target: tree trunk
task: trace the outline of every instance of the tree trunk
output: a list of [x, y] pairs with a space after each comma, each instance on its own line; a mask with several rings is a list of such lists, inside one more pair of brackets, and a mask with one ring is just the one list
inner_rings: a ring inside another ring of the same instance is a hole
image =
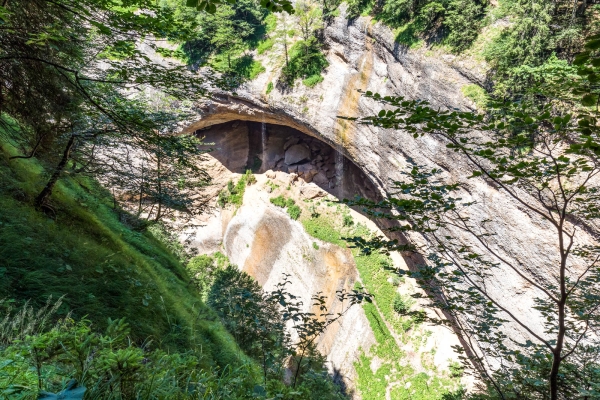
[[157, 179], [158, 199], [158, 203], [157, 214], [155, 220], [155, 221], [159, 221], [161, 217], [162, 207], [162, 187], [161, 166], [161, 160], [160, 155], [158, 155], [157, 160]]
[[143, 187], [144, 183], [144, 165], [142, 162], [141, 171], [141, 181], [139, 194], [138, 209], [137, 216], [138, 218], [141, 214], [142, 210]]
[[566, 332], [565, 321], [566, 318], [565, 311], [568, 294], [566, 284], [566, 265], [568, 253], [568, 249], [565, 245], [563, 230], [563, 222], [562, 220], [558, 227], [559, 241], [559, 247], [561, 255], [560, 276], [559, 280], [561, 295], [558, 304], [558, 330], [556, 344], [552, 352], [553, 354], [553, 361], [549, 379], [550, 381], [550, 390], [551, 400], [558, 400], [558, 377], [560, 365], [562, 361], [561, 355], [564, 344], [564, 340]]
[[285, 14], [284, 13], [283, 24], [283, 35], [285, 58], [286, 63], [286, 67], [288, 67], [289, 61], [288, 57], [287, 38], [287, 27]]
[[44, 188], [39, 195], [35, 198], [35, 204], [36, 208], [40, 208], [46, 202], [48, 198], [52, 193], [54, 187], [66, 165], [69, 159], [71, 151], [75, 143], [76, 135], [71, 135], [68, 142], [63, 154], [62, 158], [51, 177]]

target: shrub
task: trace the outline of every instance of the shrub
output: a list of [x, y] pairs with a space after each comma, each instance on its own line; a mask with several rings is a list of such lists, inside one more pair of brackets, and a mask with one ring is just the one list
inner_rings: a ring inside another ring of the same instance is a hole
[[391, 277], [392, 283], [395, 286], [400, 286], [400, 284], [405, 283], [405, 278], [402, 276], [394, 275]]
[[288, 85], [292, 85], [297, 78], [307, 78], [316, 75], [320, 75], [324, 68], [328, 67], [328, 63], [322, 52], [320, 43], [314, 38], [306, 41], [299, 40], [293, 45], [290, 51], [289, 63], [282, 70], [282, 78]]
[[214, 258], [208, 255], [202, 255], [192, 258], [186, 267], [193, 283], [197, 286], [200, 292], [205, 295], [212, 284], [216, 271], [223, 268], [225, 264], [222, 258], [223, 256], [228, 262], [227, 258], [220, 253], [216, 253]]
[[257, 48], [257, 52], [260, 56], [261, 55], [272, 48], [275, 43], [274, 39], [268, 38], [264, 41], [259, 43], [259, 44]]
[[266, 33], [269, 33], [275, 30], [277, 26], [277, 17], [276, 15], [271, 13], [265, 17], [264, 22], [266, 26]]
[[258, 61], [253, 61], [249, 69], [248, 74], [248, 78], [251, 80], [255, 79], [261, 73], [266, 71], [265, 67]]
[[312, 88], [313, 87], [319, 83], [323, 81], [324, 78], [319, 74], [320, 75], [313, 75], [303, 80], [303, 84], [308, 87]]
[[239, 57], [231, 59], [231, 67], [229, 67], [229, 63], [227, 57], [220, 55], [213, 58], [210, 63], [214, 69], [220, 72], [230, 74], [237, 77], [241, 77], [242, 80], [247, 79], [251, 80], [255, 79], [258, 75], [266, 70], [264, 66], [259, 61], [255, 60], [252, 55], [243, 55]]
[[286, 207], [286, 199], [282, 196], [281, 195], [274, 198], [271, 198], [270, 201], [273, 204], [279, 207], [284, 208]]
[[315, 242], [313, 242], [312, 245], [315, 250], [319, 250], [320, 249], [319, 245]]
[[295, 201], [293, 199], [289, 198], [287, 199], [286, 200], [286, 207], [291, 207], [291, 206], [295, 205]]
[[397, 293], [393, 300], [392, 305], [393, 310], [400, 315], [405, 315], [410, 309], [412, 305], [413, 301], [410, 299], [405, 299], [401, 294]]
[[241, 177], [237, 184], [234, 184], [233, 181], [229, 181], [227, 185], [227, 189], [220, 192], [218, 198], [217, 202], [220, 207], [224, 207], [228, 204], [232, 204], [238, 206], [242, 204], [246, 186], [250, 185], [256, 182], [256, 179], [251, 170], [247, 170], [245, 174]]
[[345, 227], [349, 227], [353, 225], [354, 225], [354, 221], [351, 215], [347, 214], [346, 213], [343, 217], [343, 226]]
[[301, 214], [301, 208], [296, 205], [291, 205], [293, 206], [289, 206], [287, 211], [290, 216], [293, 220], [297, 220], [300, 216]]
[[483, 88], [476, 84], [470, 84], [462, 87], [461, 91], [465, 97], [469, 98], [476, 104], [477, 108], [482, 110], [486, 108], [489, 100], [487, 92]]
[[266, 89], [266, 94], [268, 94], [273, 90], [274, 86], [272, 82], [269, 82]]
[[257, 181], [255, 176], [254, 175], [251, 170], [246, 170], [245, 175], [244, 173], [243, 179], [245, 179], [246, 183], [248, 186], [253, 184]]

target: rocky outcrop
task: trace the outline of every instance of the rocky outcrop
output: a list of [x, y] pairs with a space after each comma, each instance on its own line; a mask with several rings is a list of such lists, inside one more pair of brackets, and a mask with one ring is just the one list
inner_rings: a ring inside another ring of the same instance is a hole
[[[472, 222], [489, 220], [488, 229], [498, 234], [492, 239], [499, 255], [513, 263], [540, 273], [551, 275], [552, 271], [543, 269], [557, 259], [549, 225], [521, 206], [507, 194], [481, 179], [467, 179], [471, 174], [471, 168], [464, 158], [446, 148], [446, 143], [430, 136], [415, 138], [406, 132], [373, 127], [339, 119], [338, 115], [353, 116], [373, 115], [382, 108], [378, 103], [360, 96], [359, 90], [368, 90], [382, 94], [429, 100], [434, 106], [442, 108], [474, 109], [474, 105], [460, 93], [462, 86], [483, 80], [481, 71], [458, 59], [428, 53], [427, 49], [410, 50], [394, 42], [392, 32], [387, 28], [366, 18], [359, 18], [351, 22], [339, 16], [324, 30], [329, 64], [324, 74], [324, 80], [311, 89], [300, 85], [284, 90], [275, 89], [267, 96], [264, 91], [269, 81], [276, 80], [277, 68], [269, 65], [267, 72], [238, 92], [238, 96], [217, 97], [198, 106], [199, 116], [187, 129], [194, 130], [221, 120], [235, 119], [261, 121], [293, 127], [328, 144], [351, 160], [365, 175], [379, 193], [384, 194], [389, 190], [391, 181], [402, 179], [401, 171], [407, 167], [409, 160], [418, 164], [441, 169], [448, 181], [461, 181], [465, 190], [461, 195], [464, 200], [476, 202], [468, 209]], [[527, 320], [540, 319], [533, 303], [533, 293], [522, 278], [512, 271], [496, 269], [487, 286], [492, 294], [504, 299], [510, 309]], [[329, 179], [326, 172], [320, 171], [312, 177], [312, 181], [321, 184]], [[512, 333], [518, 336], [521, 331], [513, 326]], [[409, 266], [415, 261], [407, 259]]]
[[[450, 55], [431, 54], [427, 49], [411, 50], [394, 42], [393, 33], [387, 28], [366, 18], [359, 18], [351, 22], [342, 17], [334, 18], [324, 31], [329, 63], [322, 82], [311, 88], [300, 85], [284, 89], [277, 87], [267, 95], [265, 91], [269, 82], [276, 82], [279, 67], [266, 63], [267, 71], [238, 91], [236, 96], [217, 94], [210, 100], [197, 105], [198, 119], [187, 126], [186, 131], [195, 131], [212, 125], [235, 120], [264, 122], [294, 128], [331, 146], [337, 154], [342, 154], [364, 175], [364, 186], [369, 186], [373, 196], [387, 194], [391, 182], [402, 178], [401, 173], [411, 162], [443, 170], [447, 181], [461, 181], [465, 190], [459, 195], [466, 201], [476, 202], [469, 209], [469, 216], [474, 223], [487, 220], [487, 229], [497, 233], [490, 241], [498, 254], [516, 265], [551, 276], [552, 272], [547, 268], [557, 257], [550, 226], [506, 194], [482, 179], [468, 179], [472, 169], [464, 158], [446, 148], [446, 143], [430, 136], [415, 138], [406, 132], [355, 124], [337, 116], [363, 116], [376, 114], [382, 107], [373, 101], [360, 96], [359, 90], [430, 101], [435, 107], [474, 110], [474, 104], [462, 95], [461, 89], [464, 85], [484, 82], [484, 71], [480, 66]], [[271, 152], [273, 159], [265, 158], [262, 171], [277, 166], [277, 161], [283, 159], [287, 171], [304, 176], [306, 182], [313, 182], [325, 190], [335, 182], [335, 172], [322, 167], [332, 158], [323, 158], [312, 164], [317, 158], [316, 152], [299, 151], [301, 140], [282, 138], [279, 150]], [[527, 320], [540, 319], [533, 300], [535, 293], [513, 270], [495, 268], [486, 285], [490, 294], [502, 299], [511, 311]], [[527, 338], [518, 327], [508, 324], [505, 332], [514, 338]], [[339, 197], [352, 197], [351, 192], [362, 185], [358, 183], [335, 195]], [[254, 271], [263, 282], [269, 282], [272, 271]], [[240, 256], [239, 263], [254, 265], [246, 256]], [[416, 261], [406, 256], [406, 263], [410, 268]], [[311, 162], [298, 165], [293, 163], [307, 160]]]

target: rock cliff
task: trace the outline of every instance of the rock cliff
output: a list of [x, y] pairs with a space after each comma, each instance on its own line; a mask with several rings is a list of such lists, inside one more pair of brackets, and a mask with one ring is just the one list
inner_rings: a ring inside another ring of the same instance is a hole
[[[386, 195], [392, 181], [401, 178], [401, 172], [411, 160], [419, 164], [442, 169], [447, 180], [466, 183], [461, 197], [467, 201], [475, 201], [469, 212], [474, 221], [490, 220], [488, 228], [497, 233], [491, 244], [506, 259], [531, 271], [550, 272], [541, 270], [556, 260], [556, 250], [551, 237], [551, 227], [522, 207], [508, 195], [482, 179], [467, 179], [472, 171], [465, 159], [446, 148], [446, 143], [431, 137], [414, 138], [406, 132], [376, 128], [342, 120], [338, 116], [370, 116], [380, 110], [380, 105], [360, 96], [359, 90], [377, 92], [383, 95], [405, 96], [410, 99], [426, 99], [439, 108], [474, 110], [476, 105], [463, 96], [461, 89], [464, 85], [484, 83], [485, 68], [471, 61], [424, 49], [410, 50], [394, 42], [393, 33], [387, 28], [364, 17], [351, 21], [345, 19], [343, 15], [336, 18], [324, 30], [328, 62], [323, 81], [311, 88], [298, 84], [291, 88], [276, 87], [267, 95], [268, 84], [277, 82], [280, 64], [276, 59], [263, 57], [267, 71], [239, 90], [236, 96], [214, 93], [213, 99], [197, 105], [198, 118], [185, 129], [189, 132], [197, 131], [233, 120], [250, 121], [287, 126], [329, 145], [359, 171], [353, 175], [364, 182], [335, 193], [336, 181], [325, 172], [320, 183], [338, 197], [350, 197], [357, 188], [367, 188], [371, 197]], [[294, 234], [296, 222], [288, 226], [274, 222], [277, 215], [261, 207], [252, 212], [241, 209], [228, 223], [223, 222], [218, 236], [224, 238], [225, 248], [231, 249], [232, 258], [268, 286], [281, 270], [280, 264], [268, 270], [257, 270], [264, 262], [249, 255], [263, 252], [250, 248], [244, 250], [243, 243], [255, 245], [257, 234], [264, 248], [263, 257], [270, 258], [267, 247], [271, 236], [260, 237], [258, 226], [277, 226], [282, 232], [271, 231], [272, 237], [284, 237], [284, 231], [294, 237], [281, 248], [293, 242], [296, 253], [283, 263], [294, 272], [301, 263], [293, 260], [308, 243], [300, 232]], [[488, 282], [489, 293], [504, 299], [513, 313], [529, 320], [541, 318], [533, 307], [534, 291], [515, 273], [508, 269], [496, 269]], [[303, 143], [281, 143], [278, 151], [273, 143], [273, 159], [261, 158], [264, 164], [257, 170], [261, 172], [274, 168], [292, 174], [298, 174], [301, 170], [292, 164], [312, 158], [310, 140]], [[327, 253], [337, 260], [331, 272], [336, 278], [323, 271], [320, 285], [328, 286], [327, 279], [337, 280], [336, 287], [351, 283], [353, 274], [345, 263], [348, 256], [330, 249], [331, 253], [316, 252], [310, 256], [319, 258], [318, 265], [328, 265], [324, 258]], [[507, 332], [516, 339], [526, 337], [518, 327], [509, 325]], [[314, 181], [320, 170], [311, 168], [305, 172], [313, 175], [304, 182]], [[402, 261], [410, 269], [415, 261], [406, 255]], [[299, 283], [301, 290], [310, 291], [308, 282]], [[355, 327], [359, 333], [365, 325], [362, 321]], [[320, 272], [305, 270], [297, 276]], [[593, 241], [584, 235], [583, 241]]]

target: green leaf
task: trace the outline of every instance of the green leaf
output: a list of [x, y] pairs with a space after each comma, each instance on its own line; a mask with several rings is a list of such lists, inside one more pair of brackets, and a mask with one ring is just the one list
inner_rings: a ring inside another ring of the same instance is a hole
[[588, 107], [593, 106], [597, 103], [598, 97], [598, 95], [594, 94], [587, 94], [582, 98], [581, 103], [582, 105]]
[[186, 0], [186, 6], [189, 7], [196, 7], [198, 4], [198, 0]]
[[595, 50], [600, 49], [600, 39], [589, 40], [585, 45], [585, 48], [592, 50]]

